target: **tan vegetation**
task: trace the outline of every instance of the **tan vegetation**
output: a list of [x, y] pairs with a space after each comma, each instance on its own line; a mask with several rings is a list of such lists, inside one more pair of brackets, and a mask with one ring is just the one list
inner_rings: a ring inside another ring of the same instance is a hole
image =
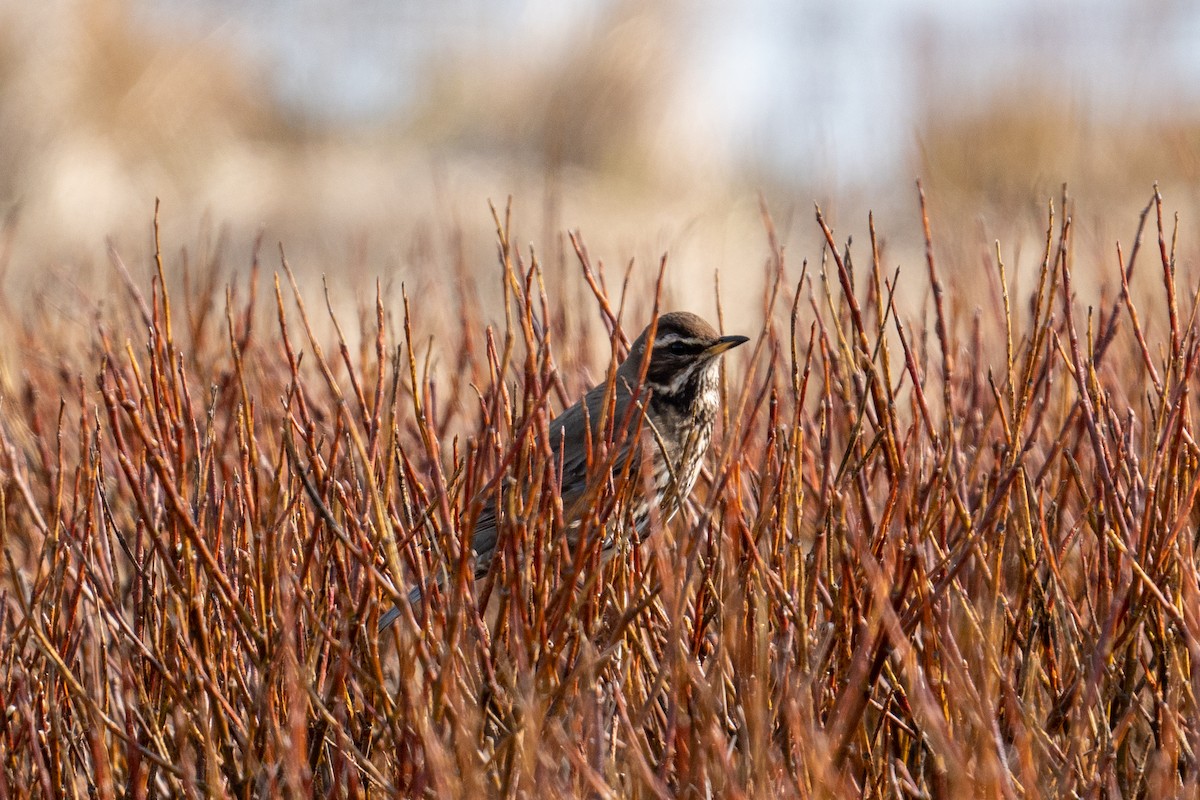
[[1090, 209], [1102, 209], [1109, 222], [1124, 221], [1114, 211], [1135, 213], [1140, 206], [1138, 188], [1148, 180], [1158, 181], [1163, 191], [1190, 212], [1197, 207], [1200, 197], [1195, 190], [1200, 174], [1200, 153], [1196, 148], [1200, 123], [1186, 105], [1173, 114], [1131, 115], [1114, 119], [1080, 101], [1072, 101], [1068, 92], [1039, 89], [1039, 74], [1019, 77], [984, 101], [961, 108], [932, 107], [920, 127], [916, 168], [936, 195], [968, 214], [996, 218], [1019, 215], [1023, 222], [1041, 215], [1039, 198], [1056, 194], [1064, 181], [1089, 202]]
[[[497, 219], [504, 321], [493, 326], [471, 281], [460, 277], [453, 305], [381, 294], [355, 313], [320, 312], [281, 261], [272, 281], [260, 269], [228, 290], [160, 255], [149, 287], [121, 272], [123, 299], [111, 297], [88, 351], [9, 325], [25, 357], [9, 364], [2, 425], [0, 516], [5, 564], [0, 656], [2, 793], [13, 796], [516, 796], [520, 797], [1173, 795], [1197, 790], [1199, 597], [1195, 500], [1200, 478], [1191, 386], [1199, 352], [1192, 278], [1177, 270], [1176, 233], [1157, 196], [1141, 217], [1148, 230], [1116, 254], [1106, 301], [1077, 296], [1071, 217], [1060, 208], [1048, 221], [1034, 286], [1016, 295], [1011, 268], [992, 256], [985, 266], [997, 303], [972, 315], [950, 311], [958, 278], [944, 278], [927, 221], [928, 261], [903, 279], [923, 273], [932, 298], [924, 313], [897, 313], [876, 240], [845, 248], [817, 214], [826, 249], [812, 264], [785, 260], [769, 218], [765, 298], [754, 342], [728, 359], [718, 440], [692, 506], [659, 534], [602, 566], [595, 550], [565, 553], [543, 429], [552, 415], [606, 373], [597, 346], [616, 354], [657, 308], [670, 307], [647, 269], [607, 274], [576, 238], [572, 280], [515, 248], [506, 214]], [[472, 582], [463, 545], [485, 497], [504, 507], [503, 553], [487, 580]], [[452, 576], [380, 637], [377, 616], [423, 576], [446, 567]], [[595, 524], [621, 519], [623, 486], [604, 486], [595, 499]], [[1134, 271], [1158, 274], [1155, 296], [1120, 291]]]

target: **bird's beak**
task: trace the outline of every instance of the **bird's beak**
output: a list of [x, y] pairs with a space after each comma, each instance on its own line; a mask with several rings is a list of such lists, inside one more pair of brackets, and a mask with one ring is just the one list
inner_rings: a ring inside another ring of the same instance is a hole
[[723, 336], [715, 340], [704, 352], [709, 357], [715, 356], [749, 341], [748, 337], [736, 335]]

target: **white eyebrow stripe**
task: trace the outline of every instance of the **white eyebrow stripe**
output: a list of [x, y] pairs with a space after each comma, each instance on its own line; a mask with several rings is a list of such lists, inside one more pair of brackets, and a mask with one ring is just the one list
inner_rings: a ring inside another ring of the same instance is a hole
[[706, 342], [706, 340], [694, 337], [686, 337], [680, 334], [673, 332], [665, 334], [662, 338], [655, 338], [654, 345], [655, 348], [666, 346], [679, 342], [696, 346], [703, 346]]

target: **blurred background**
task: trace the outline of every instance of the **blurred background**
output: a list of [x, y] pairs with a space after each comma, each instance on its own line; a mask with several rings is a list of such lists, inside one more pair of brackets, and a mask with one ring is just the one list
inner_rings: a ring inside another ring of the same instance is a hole
[[768, 254], [758, 208], [764, 196], [795, 261], [821, 253], [811, 205], [819, 201], [843, 237], [865, 243], [866, 211], [873, 209], [890, 264], [921, 270], [915, 179], [924, 179], [937, 234], [949, 242], [945, 270], [972, 275], [995, 238], [1021, 263], [1038, 260], [1047, 203], [1066, 181], [1077, 201], [1077, 231], [1107, 270], [1116, 238], [1128, 240], [1155, 181], [1186, 222], [1200, 199], [1200, 6], [1188, 0], [750, 0], [739, 2], [648, 0], [358, 0], [0, 0], [0, 263], [7, 294], [41, 290], [49, 273], [84, 288], [112, 281], [105, 254], [107, 238], [144, 274], [155, 197], [160, 199], [167, 250], [222, 236], [234, 263], [248, 265], [254, 241], [261, 235], [268, 266], [280, 241], [297, 270], [434, 282], [445, 252], [487, 271], [494, 262], [494, 227], [486, 204], [514, 198], [519, 243], [535, 243], [547, 261], [564, 258], [564, 230], [581, 229], [595, 257], [652, 271], [669, 250], [673, 284], [701, 311], [711, 309], [711, 275], [720, 269], [730, 294], [752, 291], [732, 278], [748, 268], [757, 276]]

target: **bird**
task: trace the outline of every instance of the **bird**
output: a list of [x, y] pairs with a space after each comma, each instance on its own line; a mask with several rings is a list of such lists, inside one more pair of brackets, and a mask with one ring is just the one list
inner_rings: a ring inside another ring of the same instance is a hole
[[[610, 396], [614, 403], [607, 415], [615, 426], [626, 425], [625, 436], [614, 430], [610, 439], [621, 446], [612, 471], [636, 470], [644, 457], [653, 466], [651, 479], [634, 478], [634, 485], [651, 489], [658, 506], [658, 520], [669, 521], [678, 511], [698, 478], [720, 405], [718, 363], [722, 354], [749, 341], [747, 336], [722, 335], [701, 317], [691, 312], [677, 311], [662, 314], [638, 336], [617, 368], [611, 390], [607, 381], [594, 386], [578, 401], [553, 419], [548, 427], [554, 463], [559, 471], [562, 505], [569, 544], [575, 546], [581, 518], [587, 510], [586, 496], [599, 476], [589, 474], [589, 454], [604, 438], [605, 403]], [[496, 549], [499, 530], [495, 505], [490, 502], [484, 505], [471, 536], [476, 579], [487, 574]], [[637, 492], [632, 511], [633, 528], [639, 541], [648, 535], [653, 511], [645, 492]], [[380, 617], [379, 631], [387, 629], [401, 614], [399, 605]], [[615, 547], [615, 537], [610, 530], [600, 546], [606, 558]], [[409, 602], [419, 602], [423, 592], [419, 586], [409, 592]], [[630, 465], [629, 455], [638, 456]], [[631, 414], [630, 403], [638, 404]]]

